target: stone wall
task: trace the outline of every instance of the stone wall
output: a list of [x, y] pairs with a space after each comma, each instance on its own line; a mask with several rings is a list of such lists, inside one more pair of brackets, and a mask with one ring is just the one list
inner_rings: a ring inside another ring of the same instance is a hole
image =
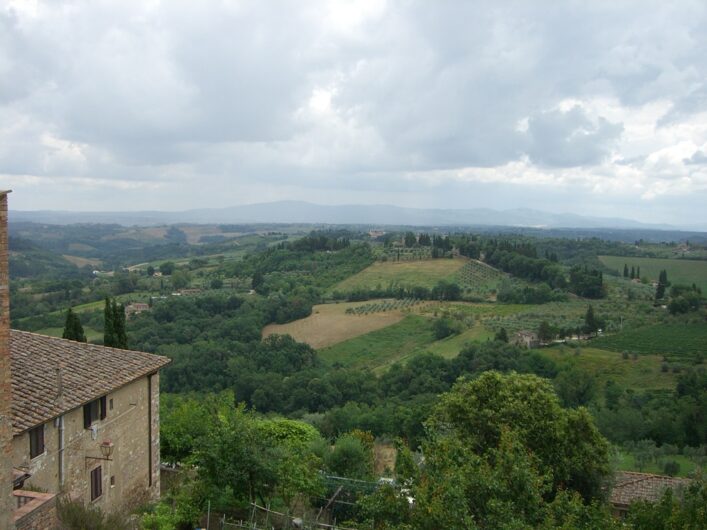
[[8, 261], [7, 208], [7, 192], [0, 192], [0, 530], [7, 530], [12, 528], [12, 514], [14, 510], [14, 499], [12, 493], [12, 458], [11, 395], [10, 355], [9, 348], [9, 284]]
[[56, 496], [51, 494], [23, 491], [15, 491], [15, 498], [22, 501], [22, 505], [17, 508], [14, 514], [14, 522], [16, 530], [54, 530], [59, 528], [56, 506]]
[[[159, 381], [156, 373], [148, 383], [148, 377], [143, 377], [106, 395], [107, 413], [105, 419], [94, 423], [95, 429], [85, 429], [83, 425], [83, 408], [78, 408], [64, 414], [63, 451], [60, 450], [62, 437], [58, 422], [52, 421], [45, 423], [45, 454], [29, 459], [29, 436], [27, 431], [14, 437], [13, 444], [13, 458], [15, 467], [26, 469], [32, 476], [25, 484], [54, 493], [65, 493], [69, 498], [98, 507], [105, 512], [125, 512], [136, 506], [159, 498], [159, 395], [157, 391]], [[90, 474], [97, 466], [101, 466], [102, 484], [102, 495], [91, 502]], [[109, 439], [113, 444], [113, 452], [109, 460], [101, 460], [100, 443]], [[60, 469], [60, 451], [63, 455], [63, 484]], [[151, 399], [147, 398], [149, 385], [152, 391]], [[150, 485], [150, 468], [153, 477]]]

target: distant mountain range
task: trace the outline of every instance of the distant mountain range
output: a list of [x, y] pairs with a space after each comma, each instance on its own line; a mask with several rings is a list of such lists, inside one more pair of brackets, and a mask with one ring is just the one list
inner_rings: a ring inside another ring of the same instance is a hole
[[[151, 225], [185, 223], [279, 223], [420, 226], [491, 226], [553, 228], [608, 228], [631, 229], [677, 230], [681, 227], [659, 224], [648, 224], [628, 219], [591, 217], [568, 213], [556, 214], [530, 209], [514, 209], [502, 211], [484, 208], [466, 209], [426, 209], [410, 208], [388, 205], [321, 205], [298, 201], [281, 201], [277, 202], [244, 205], [225, 208], [197, 209], [178, 212], [154, 211], [126, 212], [15, 211], [10, 211], [10, 222], [26, 221], [53, 224], [92, 223], [114, 223], [124, 225]], [[700, 230], [693, 227], [686, 230]]]

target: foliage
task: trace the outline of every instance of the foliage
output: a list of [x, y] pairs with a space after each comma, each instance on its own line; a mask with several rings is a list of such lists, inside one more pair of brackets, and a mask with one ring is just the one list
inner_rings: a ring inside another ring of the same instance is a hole
[[433, 430], [454, 434], [475, 454], [483, 456], [492, 448], [498, 448], [503, 433], [507, 432], [536, 457], [538, 469], [551, 478], [550, 499], [563, 487], [578, 491], [587, 500], [600, 498], [603, 482], [609, 473], [608, 444], [599, 433], [586, 409], [568, 410], [562, 408], [550, 384], [536, 376], [515, 374], [504, 375], [490, 370], [472, 381], [461, 381], [448, 393], [442, 396], [429, 421], [429, 427]]
[[81, 500], [76, 501], [59, 499], [57, 502], [57, 515], [59, 519], [62, 530], [130, 530], [132, 527], [128, 519], [118, 512], [107, 514], [102, 511], [99, 507], [91, 505], [86, 507]]
[[330, 472], [338, 476], [363, 480], [371, 478], [373, 473], [373, 460], [372, 445], [367, 444], [358, 436], [354, 433], [348, 433], [341, 436], [337, 439], [332, 451], [327, 454], [325, 461], [326, 465]]
[[677, 493], [668, 488], [664, 493], [661, 499], [657, 502], [639, 501], [631, 504], [626, 519], [627, 524], [635, 530], [647, 530], [657, 528], [666, 528], [683, 530], [696, 530], [704, 528], [704, 524], [707, 519], [707, 485], [703, 479], [699, 479]]
[[82, 325], [79, 316], [73, 312], [72, 308], [69, 308], [66, 315], [66, 319], [62, 336], [65, 339], [81, 342], [87, 342], [86, 336]]
[[105, 301], [104, 316], [104, 336], [103, 345], [118, 348], [127, 349], [128, 345], [127, 340], [125, 310], [123, 304], [118, 304], [116, 300], [106, 297]]

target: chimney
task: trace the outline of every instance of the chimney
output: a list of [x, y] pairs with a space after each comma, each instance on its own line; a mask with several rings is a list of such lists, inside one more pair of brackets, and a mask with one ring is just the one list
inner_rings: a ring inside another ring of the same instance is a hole
[[12, 439], [11, 416], [11, 382], [10, 343], [9, 288], [8, 243], [8, 233], [7, 222], [8, 214], [7, 197], [8, 191], [0, 191], [0, 530], [8, 530], [13, 528], [14, 498], [12, 494]]

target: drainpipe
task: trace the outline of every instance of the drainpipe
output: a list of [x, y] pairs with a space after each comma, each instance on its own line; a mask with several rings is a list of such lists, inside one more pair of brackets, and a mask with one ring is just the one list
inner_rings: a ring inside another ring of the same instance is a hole
[[[65, 435], [64, 420], [64, 416], [63, 414], [55, 420], [55, 426], [58, 430], [58, 471], [59, 491], [63, 489], [65, 479], [64, 464]], [[57, 390], [56, 403], [63, 410], [63, 388], [62, 365], [60, 364], [56, 368]]]
[[55, 425], [58, 429], [58, 472], [59, 488], [60, 492], [63, 489], [65, 477], [64, 470], [64, 457], [65, 441], [64, 416], [62, 415], [57, 418]]

